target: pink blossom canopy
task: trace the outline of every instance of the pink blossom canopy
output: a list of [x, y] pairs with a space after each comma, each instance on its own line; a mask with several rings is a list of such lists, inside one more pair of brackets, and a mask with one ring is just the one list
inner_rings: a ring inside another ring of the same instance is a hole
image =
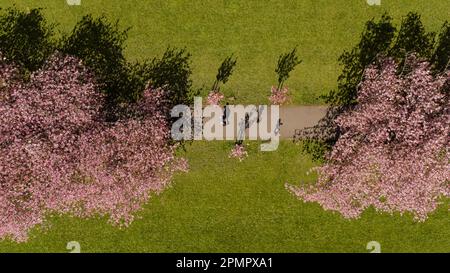
[[357, 218], [367, 208], [372, 206], [379, 211], [388, 212], [412, 213], [417, 220], [425, 220], [437, 207], [442, 199], [450, 197], [450, 121], [449, 93], [450, 85], [450, 72], [434, 77], [430, 71], [429, 64], [412, 57], [405, 66], [411, 71], [405, 75], [399, 75], [397, 66], [393, 60], [388, 59], [383, 61], [380, 68], [374, 65], [365, 70], [365, 79], [362, 83], [358, 95], [358, 104], [355, 109], [347, 112], [335, 120], [343, 132], [328, 158], [328, 162], [323, 166], [316, 168], [319, 176], [317, 185], [310, 187], [287, 186], [294, 194], [305, 201], [319, 203], [326, 209], [340, 212], [345, 218]]
[[92, 75], [77, 58], [55, 54], [40, 70], [32, 74], [28, 83], [17, 79], [17, 69], [0, 59], [0, 240], [9, 237], [18, 241], [26, 241], [28, 230], [43, 222], [47, 212], [70, 213], [82, 217], [97, 215], [109, 215], [113, 224], [128, 225], [133, 219], [133, 215], [148, 199], [151, 192], [161, 192], [169, 183], [175, 170], [187, 170], [186, 162], [173, 156], [175, 147], [167, 144], [170, 132], [165, 116], [167, 109], [162, 91], [148, 88], [144, 93], [141, 101], [131, 109], [135, 116], [112, 123], [105, 122], [100, 114], [104, 101], [104, 96], [99, 92]]

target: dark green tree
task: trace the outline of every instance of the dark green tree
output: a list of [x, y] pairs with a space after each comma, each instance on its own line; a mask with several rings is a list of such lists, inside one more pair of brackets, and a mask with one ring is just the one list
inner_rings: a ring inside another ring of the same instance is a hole
[[218, 70], [215, 81], [212, 88], [213, 91], [218, 91], [219, 87], [219, 83], [225, 84], [228, 80], [229, 78], [232, 74], [235, 66], [236, 66], [237, 62], [236, 58], [234, 58], [232, 54], [231, 56], [225, 58]]
[[390, 56], [397, 58], [399, 62], [403, 62], [407, 54], [415, 53], [418, 57], [427, 58], [429, 59], [431, 57], [433, 49], [434, 41], [436, 34], [433, 32], [427, 32], [421, 20], [421, 16], [417, 13], [409, 12], [403, 19], [399, 30], [394, 43], [390, 51], [389, 57]]
[[433, 50], [436, 33], [425, 31], [419, 14], [410, 12], [404, 17], [398, 32], [392, 23], [392, 18], [385, 13], [377, 23], [374, 19], [367, 22], [358, 44], [351, 51], [346, 51], [340, 56], [339, 61], [343, 68], [342, 72], [338, 79], [338, 89], [332, 91], [325, 97], [325, 101], [331, 106], [326, 116], [321, 120], [317, 126], [303, 130], [297, 138], [304, 140], [304, 152], [312, 154], [314, 159], [323, 159], [324, 154], [332, 148], [340, 136], [340, 129], [334, 121], [343, 111], [351, 110], [357, 103], [358, 86], [363, 79], [364, 70], [369, 65], [375, 63], [379, 56], [392, 57], [399, 63], [402, 70], [398, 73], [405, 73], [405, 60], [409, 54], [414, 54], [431, 62], [437, 72], [441, 72], [448, 66], [450, 53], [450, 30], [447, 22], [442, 28], [436, 48]]
[[349, 51], [345, 51], [339, 58], [339, 62], [343, 69], [341, 74], [338, 78], [338, 86], [337, 90], [332, 90], [325, 98], [326, 103], [336, 106], [352, 106], [356, 104], [356, 99], [358, 86], [362, 79], [364, 69], [369, 65], [376, 61], [378, 56], [382, 55], [396, 58], [399, 64], [403, 63], [408, 54], [414, 53], [423, 58], [430, 58], [433, 51], [435, 33], [426, 31], [424, 27], [419, 14], [410, 12], [403, 18], [399, 31], [392, 25], [392, 18], [385, 13], [377, 23], [374, 19], [367, 22], [359, 43], [354, 48]]
[[94, 18], [90, 15], [86, 15], [77, 23], [71, 34], [63, 39], [61, 49], [64, 53], [73, 55], [83, 60], [84, 63], [94, 71], [102, 84], [109, 101], [113, 103], [136, 100], [141, 90], [132, 90], [133, 79], [130, 75], [130, 68], [125, 59], [124, 54], [124, 43], [127, 38], [127, 30], [120, 30], [118, 22], [111, 23], [103, 16], [98, 18]]
[[392, 23], [392, 19], [389, 15], [384, 14], [379, 21], [371, 20], [366, 23], [364, 31], [362, 32], [360, 41], [354, 48], [349, 51], [345, 50], [338, 60], [343, 69], [341, 74], [338, 78], [338, 90], [332, 90], [325, 98], [326, 103], [328, 103], [334, 106], [349, 105], [356, 103], [357, 87], [362, 79], [363, 72], [365, 67], [373, 62], [379, 54], [387, 54], [387, 53], [394, 38], [396, 30]]
[[169, 97], [172, 105], [184, 104], [187, 105], [191, 104], [196, 93], [192, 88], [192, 80], [191, 78], [192, 72], [190, 59], [191, 55], [185, 49], [167, 48], [162, 57], [160, 58], [154, 58], [150, 63], [145, 65], [145, 70], [142, 74], [144, 79], [149, 79], [152, 86], [156, 88], [164, 88], [169, 93]]
[[84, 16], [69, 34], [64, 36], [58, 41], [52, 39], [54, 26], [47, 23], [40, 9], [33, 9], [28, 12], [23, 12], [13, 7], [0, 13], [0, 50], [3, 56], [30, 72], [39, 69], [48, 57], [58, 49], [63, 53], [78, 57], [94, 72], [107, 98], [107, 102], [104, 111], [107, 119], [113, 121], [121, 117], [129, 104], [137, 101], [148, 83], [157, 88], [162, 87], [167, 90], [170, 101], [174, 104], [189, 104], [196, 93], [192, 88], [190, 60], [190, 54], [184, 49], [176, 49], [168, 48], [161, 58], [155, 58], [151, 61], [131, 62], [126, 61], [124, 52], [128, 29], [120, 29], [118, 21], [111, 22], [104, 16], [96, 18], [90, 15]]
[[437, 44], [432, 57], [432, 64], [433, 62], [435, 72], [442, 72], [450, 67], [450, 24], [447, 22], [445, 22], [442, 28], [438, 38]]
[[278, 89], [282, 88], [285, 81], [289, 78], [290, 74], [295, 68], [296, 66], [302, 62], [302, 61], [298, 59], [297, 52], [297, 48], [294, 48], [291, 52], [285, 53], [280, 55], [278, 61], [277, 66], [275, 70], [278, 76]]
[[116, 106], [124, 104], [136, 102], [140, 97], [145, 87], [149, 82], [154, 88], [163, 88], [168, 92], [168, 96], [172, 104], [189, 104], [193, 96], [191, 75], [192, 71], [190, 65], [190, 54], [184, 49], [168, 48], [161, 58], [156, 58], [152, 60], [132, 63], [126, 60], [124, 52], [128, 29], [121, 30], [117, 21], [111, 24], [104, 16], [97, 18], [87, 15], [78, 22], [71, 34], [63, 39], [62, 46], [62, 51], [80, 58], [95, 72], [103, 86], [108, 98], [108, 107], [116, 112], [120, 110]]
[[0, 50], [7, 61], [13, 62], [20, 66], [24, 71], [27, 74], [40, 68], [45, 61], [54, 51], [56, 47], [56, 43], [53, 38], [54, 30], [54, 25], [48, 23], [43, 14], [41, 9], [32, 9], [27, 12], [19, 10], [15, 8], [9, 8], [5, 10], [0, 10]]

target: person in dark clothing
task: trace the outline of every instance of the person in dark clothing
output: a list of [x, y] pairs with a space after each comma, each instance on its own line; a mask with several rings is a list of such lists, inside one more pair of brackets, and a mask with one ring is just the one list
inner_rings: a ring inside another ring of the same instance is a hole
[[228, 101], [224, 107], [223, 114], [223, 126], [224, 126], [228, 125], [229, 121], [230, 112], [229, 108], [229, 104]]

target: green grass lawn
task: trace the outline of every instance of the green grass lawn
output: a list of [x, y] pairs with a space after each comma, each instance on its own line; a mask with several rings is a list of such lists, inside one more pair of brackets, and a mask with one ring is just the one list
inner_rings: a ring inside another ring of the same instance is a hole
[[233, 143], [223, 142], [197, 142], [188, 148], [187, 156], [191, 165], [191, 171], [186, 175], [178, 175], [172, 187], [150, 201], [134, 223], [129, 228], [120, 230], [107, 224], [106, 219], [96, 219], [82, 220], [66, 216], [50, 218], [51, 227], [46, 231], [34, 230], [29, 242], [22, 244], [0, 241], [0, 252], [67, 252], [66, 245], [68, 241], [79, 241], [83, 252], [357, 252], [368, 252], [365, 245], [370, 241], [380, 241], [383, 252], [450, 252], [450, 223], [449, 212], [443, 206], [424, 223], [415, 223], [410, 216], [392, 216], [371, 211], [364, 213], [361, 219], [349, 221], [344, 219], [338, 214], [325, 211], [317, 204], [304, 203], [294, 198], [283, 186], [286, 181], [296, 183], [314, 181], [314, 176], [305, 176], [306, 171], [312, 166], [311, 161], [300, 153], [300, 148], [290, 142], [282, 142], [278, 152], [259, 153], [257, 143], [250, 143], [249, 156], [243, 163], [227, 157]]
[[195, 1], [183, 0], [158, 1], [140, 0], [115, 1], [105, 0], [82, 0], [82, 6], [68, 6], [65, 0], [0, 0], [0, 7], [11, 6], [14, 2], [19, 8], [44, 7], [51, 22], [60, 23], [60, 31], [70, 31], [83, 14], [92, 13], [96, 15], [105, 14], [112, 19], [119, 19], [123, 27], [132, 27], [128, 43], [128, 54], [130, 58], [146, 58], [160, 55], [168, 45], [187, 48], [193, 54], [194, 80], [195, 86], [211, 87], [217, 68], [224, 57], [232, 53], [238, 55], [238, 65], [235, 73], [224, 90], [227, 96], [235, 96], [240, 103], [266, 103], [271, 84], [276, 84], [275, 65], [279, 55], [297, 46], [303, 62], [293, 74], [287, 84], [293, 92], [294, 98], [293, 102], [299, 104], [315, 104], [320, 103], [318, 96], [327, 92], [335, 87], [339, 69], [337, 59], [344, 49], [350, 48], [356, 43], [366, 21], [387, 11], [399, 22], [401, 17], [410, 11], [417, 11], [422, 14], [424, 23], [429, 30], [438, 30], [444, 21], [449, 19], [450, 7], [448, 0], [382, 0], [382, 6], [369, 6], [365, 0], [263, 0], [209, 0]]
[[[152, 198], [131, 227], [121, 230], [108, 224], [105, 218], [82, 220], [65, 216], [49, 218], [51, 226], [48, 230], [33, 230], [29, 242], [21, 244], [5, 241], [0, 242], [0, 252], [68, 252], [65, 248], [68, 241], [79, 241], [83, 252], [356, 252], [368, 252], [365, 245], [370, 241], [380, 241], [383, 252], [450, 252], [450, 212], [443, 206], [424, 223], [415, 223], [410, 216], [393, 216], [366, 211], [360, 220], [346, 221], [338, 214], [325, 211], [317, 204], [306, 204], [294, 198], [284, 187], [285, 182], [298, 183], [315, 181], [315, 177], [304, 175], [313, 164], [309, 158], [301, 154], [299, 147], [284, 141], [277, 152], [257, 153], [257, 143], [251, 143], [249, 158], [242, 163], [228, 158], [232, 143], [225, 142], [197, 142], [188, 148], [187, 156], [191, 166], [190, 173], [177, 176], [171, 188]], [[320, 104], [318, 96], [335, 87], [339, 70], [337, 59], [343, 50], [356, 44], [365, 21], [388, 10], [398, 23], [401, 16], [410, 11], [420, 11], [428, 30], [437, 30], [450, 15], [449, 0], [382, 0], [382, 7], [371, 7], [363, 0], [331, 0], [263, 1], [259, 0], [187, 1], [137, 1], [83, 0], [80, 7], [69, 7], [64, 0], [0, 0], [0, 7], [11, 6], [14, 2], [19, 8], [43, 7], [51, 22], [57, 22], [61, 31], [69, 31], [83, 14], [92, 13], [96, 15], [105, 14], [112, 19], [119, 19], [123, 27], [131, 26], [127, 52], [130, 58], [146, 58], [161, 54], [167, 46], [186, 47], [193, 54], [194, 80], [195, 86], [211, 86], [220, 61], [229, 54], [234, 52], [238, 57], [238, 68], [225, 89], [226, 96], [235, 96], [240, 103], [265, 103], [271, 86], [276, 82], [274, 70], [278, 55], [297, 45], [303, 62], [293, 74], [288, 84], [294, 92], [294, 104]]]

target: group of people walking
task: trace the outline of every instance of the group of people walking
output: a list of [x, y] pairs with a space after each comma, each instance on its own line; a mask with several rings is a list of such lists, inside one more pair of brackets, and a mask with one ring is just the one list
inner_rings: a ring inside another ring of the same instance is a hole
[[[239, 126], [240, 134], [244, 132], [246, 128], [247, 129], [250, 128], [251, 123], [255, 122], [258, 123], [260, 122], [260, 115], [261, 115], [260, 111], [260, 107], [258, 107], [257, 110], [257, 115], [256, 119], [250, 120], [250, 116], [248, 112], [247, 114], [246, 112], [244, 121], [239, 121]], [[229, 108], [229, 103], [227, 103], [224, 107], [222, 120], [223, 126], [227, 126], [229, 124], [229, 120], [231, 112]], [[275, 124], [274, 132], [277, 136], [280, 133], [281, 127], [283, 124], [281, 119], [278, 119], [276, 126]]]

